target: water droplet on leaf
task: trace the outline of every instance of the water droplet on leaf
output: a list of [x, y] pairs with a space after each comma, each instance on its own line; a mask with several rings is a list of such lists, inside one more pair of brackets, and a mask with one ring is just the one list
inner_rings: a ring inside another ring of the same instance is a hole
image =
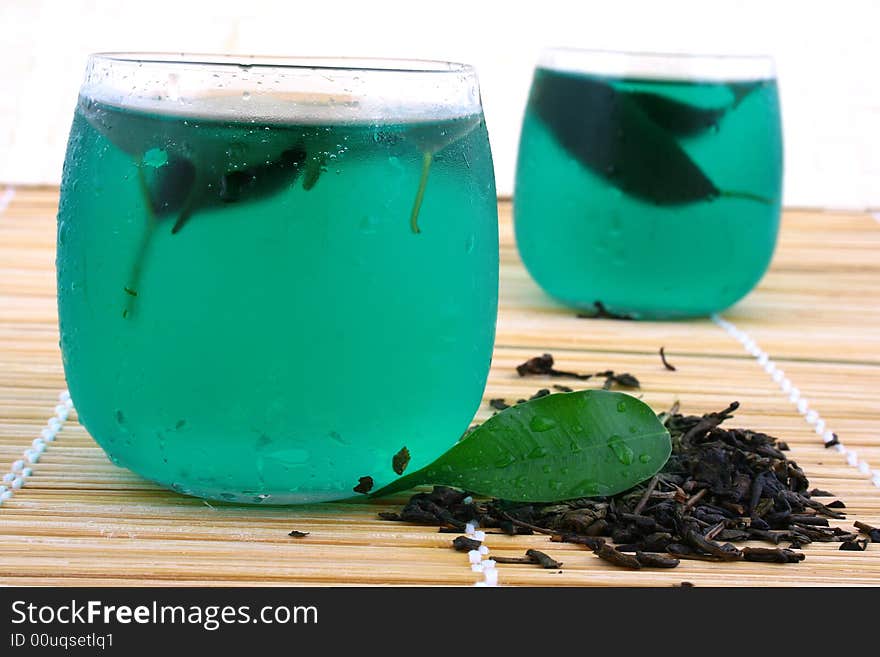
[[536, 447], [528, 454], [528, 458], [533, 459], [544, 458], [547, 454], [547, 449], [543, 447], [540, 446]]
[[621, 437], [617, 435], [613, 435], [608, 441], [608, 445], [620, 463], [625, 465], [629, 465], [633, 462], [634, 454], [632, 449], [625, 443]]
[[517, 460], [512, 454], [508, 453], [503, 456], [495, 461], [493, 465], [497, 468], [503, 468], [507, 467], [515, 462]]
[[529, 425], [532, 430], [538, 432], [543, 432], [551, 429], [556, 426], [556, 421], [550, 418], [536, 415], [531, 420]]

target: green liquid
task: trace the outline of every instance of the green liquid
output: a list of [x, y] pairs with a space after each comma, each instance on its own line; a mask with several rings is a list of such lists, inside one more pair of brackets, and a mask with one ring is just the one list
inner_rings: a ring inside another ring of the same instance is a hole
[[774, 80], [722, 83], [599, 78], [537, 69], [521, 134], [514, 202], [515, 231], [519, 252], [530, 273], [544, 290], [567, 305], [592, 311], [597, 300], [612, 312], [643, 318], [671, 318], [706, 315], [729, 307], [755, 287], [770, 263], [778, 230], [781, 197], [782, 147], [777, 89]]
[[[62, 349], [68, 384], [82, 423], [116, 463], [180, 492], [237, 502], [294, 503], [349, 498], [360, 477], [371, 476], [377, 488], [393, 480], [392, 457], [405, 445], [411, 454], [408, 472], [426, 465], [452, 445], [466, 429], [480, 401], [492, 353], [497, 302], [498, 250], [496, 203], [490, 151], [482, 116], [417, 123], [370, 125], [294, 125], [233, 122], [122, 111], [81, 98], [70, 135], [58, 222], [58, 286]], [[412, 210], [421, 185], [424, 194], [416, 216]]]

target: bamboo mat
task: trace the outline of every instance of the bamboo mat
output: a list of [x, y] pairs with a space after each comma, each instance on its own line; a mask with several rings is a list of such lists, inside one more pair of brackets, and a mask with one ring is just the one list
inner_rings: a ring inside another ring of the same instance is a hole
[[[282, 508], [225, 506], [176, 495], [113, 465], [72, 416], [34, 464], [18, 462], [52, 416], [65, 385], [58, 347], [55, 301], [54, 250], [57, 189], [39, 188], [0, 189], [0, 470], [11, 473], [0, 511], [0, 584], [120, 585], [475, 584], [484, 576], [472, 571], [466, 555], [449, 549], [452, 536], [424, 527], [380, 521], [376, 512], [397, 509], [403, 497], [378, 504], [331, 504]], [[485, 399], [526, 397], [547, 382], [516, 376], [514, 365], [545, 350], [554, 353], [561, 368], [588, 371], [611, 369], [631, 372], [640, 378], [645, 401], [659, 411], [680, 400], [685, 413], [718, 410], [734, 399], [743, 403], [734, 424], [770, 432], [787, 441], [814, 486], [830, 490], [846, 502], [849, 517], [880, 526], [880, 306], [876, 289], [880, 278], [880, 225], [870, 214], [787, 211], [773, 268], [755, 292], [720, 318], [674, 323], [647, 323], [581, 319], [546, 298], [524, 272], [513, 243], [509, 203], [501, 202], [501, 302], [496, 350]], [[807, 545], [805, 561], [796, 565], [684, 562], [675, 570], [630, 572], [616, 569], [577, 545], [549, 544], [544, 537], [488, 535], [491, 554], [515, 557], [533, 546], [565, 563], [562, 572], [515, 565], [498, 566], [500, 585], [673, 585], [686, 581], [698, 585], [880, 585], [880, 545], [869, 545], [867, 552], [839, 552], [837, 544]], [[656, 352], [662, 344], [678, 372], [665, 371]], [[825, 449], [822, 436], [837, 432], [844, 447]], [[290, 529], [312, 532], [306, 539], [288, 538]], [[491, 414], [484, 403], [477, 419]]]

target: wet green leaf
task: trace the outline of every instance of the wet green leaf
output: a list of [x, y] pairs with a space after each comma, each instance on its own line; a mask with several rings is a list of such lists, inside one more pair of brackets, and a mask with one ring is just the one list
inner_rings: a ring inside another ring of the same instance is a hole
[[483, 423], [430, 465], [399, 479], [376, 492], [373, 496], [382, 496], [423, 484], [440, 484], [458, 487], [478, 494], [516, 501], [547, 502], [582, 497], [613, 495], [651, 477], [664, 465], [672, 450], [669, 434], [653, 411], [641, 401], [623, 393], [598, 390], [589, 390], [546, 396], [511, 407]]

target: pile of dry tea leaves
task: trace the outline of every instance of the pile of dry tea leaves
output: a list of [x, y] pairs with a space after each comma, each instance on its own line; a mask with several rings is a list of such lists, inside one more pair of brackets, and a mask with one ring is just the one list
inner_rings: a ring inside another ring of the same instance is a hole
[[[606, 498], [584, 498], [549, 504], [521, 504], [495, 499], [487, 501], [475, 500], [466, 492], [440, 486], [413, 496], [399, 513], [380, 513], [383, 519], [441, 526], [441, 531], [462, 532], [468, 523], [510, 534], [548, 533], [552, 541], [578, 543], [592, 549], [598, 557], [623, 568], [675, 567], [681, 558], [721, 562], [742, 560], [793, 564], [805, 558], [798, 548], [812, 542], [841, 542], [840, 549], [863, 550], [868, 539], [859, 540], [858, 535], [830, 525], [829, 519], [844, 519], [842, 502], [820, 503], [815, 497], [832, 497], [827, 491], [809, 490], [808, 479], [795, 462], [786, 458], [787, 445], [764, 433], [745, 429], [726, 429], [721, 426], [739, 406], [736, 401], [723, 410], [701, 416], [681, 415], [676, 407], [660, 416], [672, 438], [672, 455], [661, 471], [649, 481], [622, 493]], [[758, 540], [771, 544], [772, 548], [735, 547], [735, 543]], [[874, 540], [867, 525], [857, 523], [857, 528]]]

